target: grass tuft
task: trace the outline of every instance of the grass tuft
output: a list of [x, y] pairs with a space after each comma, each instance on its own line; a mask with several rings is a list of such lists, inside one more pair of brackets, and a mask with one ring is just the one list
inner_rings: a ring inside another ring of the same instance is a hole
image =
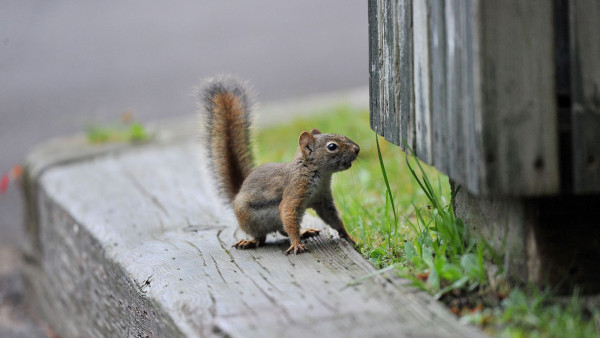
[[93, 144], [98, 144], [110, 142], [142, 142], [149, 139], [149, 134], [146, 129], [141, 123], [133, 121], [130, 113], [126, 112], [121, 118], [121, 120], [115, 123], [105, 125], [97, 124], [90, 125], [86, 129], [86, 134], [88, 141]]

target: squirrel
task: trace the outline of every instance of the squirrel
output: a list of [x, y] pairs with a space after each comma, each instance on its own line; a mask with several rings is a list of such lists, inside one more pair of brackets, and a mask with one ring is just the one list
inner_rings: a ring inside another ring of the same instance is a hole
[[251, 113], [254, 103], [248, 84], [231, 76], [221, 76], [204, 81], [198, 92], [198, 105], [203, 135], [202, 141], [207, 153], [209, 170], [217, 184], [219, 193], [234, 211], [241, 229], [253, 238], [249, 240], [241, 239], [232, 246], [238, 249], [255, 248], [264, 244], [267, 234], [278, 231], [283, 235], [289, 237], [291, 245], [285, 252], [298, 254], [308, 251], [300, 240], [318, 235], [320, 230], [312, 228], [301, 231], [300, 224], [307, 208], [312, 208], [322, 220], [338, 232], [340, 237], [356, 244], [346, 230], [334, 202], [331, 189], [331, 178], [333, 173], [349, 169], [359, 153], [360, 147], [346, 136], [322, 133], [317, 129], [302, 132], [299, 137], [297, 153], [290, 163], [270, 163], [254, 168], [250, 141]]

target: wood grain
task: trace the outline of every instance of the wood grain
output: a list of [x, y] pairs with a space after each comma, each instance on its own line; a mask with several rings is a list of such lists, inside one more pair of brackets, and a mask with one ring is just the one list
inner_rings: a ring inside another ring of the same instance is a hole
[[[245, 251], [232, 249], [231, 245], [244, 235], [236, 230], [235, 217], [214, 197], [212, 186], [198, 156], [198, 148], [192, 139], [174, 139], [170, 142], [149, 144], [65, 162], [40, 170], [35, 183], [38, 188], [27, 192], [37, 194], [39, 255], [30, 261], [26, 274], [40, 310], [61, 336], [100, 336], [281, 337], [318, 336], [341, 337], [388, 336], [430, 336], [449, 337], [482, 336], [477, 330], [460, 325], [445, 308], [392, 276], [371, 278], [353, 286], [349, 284], [375, 270], [353, 247], [314, 217], [305, 217], [303, 226], [323, 228], [322, 235], [307, 241], [308, 254], [283, 256], [288, 244], [285, 238], [272, 236], [265, 247]], [[29, 159], [32, 168], [36, 167], [36, 156]]]
[[391, 1], [381, 0], [369, 0], [369, 7], [370, 102], [371, 128], [389, 141], [404, 148], [405, 143], [414, 149], [415, 145], [415, 123], [413, 99], [412, 68], [413, 51], [412, 46], [412, 1], [406, 0]]
[[416, 140], [416, 151], [424, 162], [432, 164], [432, 132], [433, 126], [431, 106], [432, 106], [431, 85], [431, 63], [429, 22], [430, 12], [427, 0], [417, 0], [413, 2], [413, 37], [414, 67], [413, 72], [414, 100]]
[[558, 172], [557, 110], [556, 106], [554, 65], [552, 0], [521, 1], [513, 0], [490, 1], [482, 0], [480, 17], [482, 72], [482, 123], [486, 178], [483, 187], [484, 192], [507, 195], [542, 195], [558, 193], [560, 187]]
[[404, 18], [398, 14], [398, 4], [394, 1], [382, 1], [380, 7], [382, 10], [381, 15], [383, 20], [381, 20], [380, 31], [382, 35], [380, 41], [382, 42], [381, 47], [383, 51], [384, 62], [380, 63], [382, 66], [381, 70], [382, 90], [382, 106], [386, 108], [382, 110], [383, 115], [383, 135], [392, 142], [397, 143], [401, 140], [401, 131], [399, 126], [401, 115], [397, 113], [400, 109], [400, 102], [397, 91], [400, 85], [399, 68], [399, 62], [385, 62], [385, 60], [398, 60], [400, 56], [400, 48], [399, 37], [401, 32], [396, 25], [387, 24], [385, 23], [393, 22], [398, 18]]
[[463, 74], [462, 67], [462, 54], [464, 50], [462, 43], [462, 35], [461, 24], [463, 19], [461, 14], [459, 1], [447, 1], [445, 8], [446, 39], [446, 75], [447, 83], [445, 88], [446, 94], [447, 126], [446, 148], [449, 163], [447, 175], [454, 180], [463, 184], [466, 184], [465, 162], [464, 158], [465, 154], [465, 144], [464, 140], [466, 132], [463, 127], [463, 120], [467, 118], [464, 110], [463, 103], [465, 96], [472, 93], [463, 93], [462, 78]]
[[432, 151], [433, 163], [437, 169], [445, 173], [450, 172], [450, 163], [448, 157], [448, 149], [446, 148], [448, 135], [447, 131], [448, 121], [448, 112], [446, 108], [447, 99], [446, 92], [447, 81], [446, 76], [446, 38], [445, 15], [445, 0], [429, 0], [430, 20], [429, 19], [430, 45], [429, 47], [431, 60], [432, 118]]
[[377, 0], [369, 0], [368, 5], [368, 18], [369, 46], [369, 82], [370, 104], [369, 108], [370, 112], [370, 125], [372, 129], [381, 135], [382, 131], [382, 122], [380, 116], [381, 111], [380, 86], [380, 63], [381, 57], [379, 53], [380, 38], [379, 34], [380, 16], [378, 9], [379, 9]]
[[414, 104], [413, 75], [413, 52], [412, 29], [413, 25], [412, 18], [413, 4], [412, 0], [397, 0], [398, 44], [398, 66], [395, 80], [396, 88], [395, 92], [397, 97], [400, 117], [399, 125], [400, 135], [399, 143], [404, 150], [406, 146], [416, 149], [416, 134]]
[[463, 49], [460, 61], [461, 67], [461, 91], [463, 95], [462, 101], [464, 140], [464, 184], [471, 192], [482, 192], [483, 164], [485, 160], [482, 154], [483, 143], [482, 138], [482, 94], [480, 90], [482, 81], [480, 67], [483, 60], [479, 59], [480, 31], [477, 26], [480, 10], [479, 3], [475, 1], [460, 1], [459, 11], [462, 18], [460, 25]]
[[600, 16], [600, 2], [593, 0], [571, 0], [569, 4], [571, 28], [571, 75], [572, 97], [572, 141], [574, 185], [574, 193], [583, 193], [600, 192], [600, 65], [598, 61], [600, 54], [600, 24], [598, 20]]

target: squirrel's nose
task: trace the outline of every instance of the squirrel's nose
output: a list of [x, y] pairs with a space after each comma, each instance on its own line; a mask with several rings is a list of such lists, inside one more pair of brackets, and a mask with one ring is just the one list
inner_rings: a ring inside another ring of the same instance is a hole
[[360, 150], [360, 148], [357, 144], [355, 148], [355, 154], [358, 155]]

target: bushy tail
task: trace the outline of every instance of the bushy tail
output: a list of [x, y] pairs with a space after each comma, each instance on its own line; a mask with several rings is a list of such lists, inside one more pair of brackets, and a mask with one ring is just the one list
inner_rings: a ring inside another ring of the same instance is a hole
[[229, 204], [232, 204], [234, 198], [239, 191], [243, 182], [253, 168], [253, 160], [250, 143], [251, 110], [253, 105], [253, 101], [247, 85], [243, 82], [231, 76], [220, 76], [205, 81], [198, 93], [198, 104], [203, 132], [202, 138], [208, 154], [209, 167], [214, 175], [220, 192]]

